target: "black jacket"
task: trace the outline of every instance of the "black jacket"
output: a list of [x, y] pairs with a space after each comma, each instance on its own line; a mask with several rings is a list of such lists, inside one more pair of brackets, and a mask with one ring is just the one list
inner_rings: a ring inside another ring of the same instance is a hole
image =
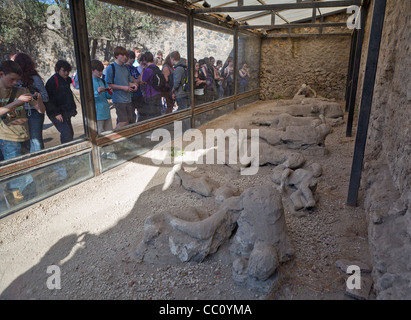
[[49, 97], [49, 101], [45, 104], [48, 117], [54, 117], [60, 114], [64, 117], [72, 117], [77, 114], [75, 101], [70, 86], [72, 82], [70, 76], [66, 79], [63, 78], [57, 73], [50, 77], [45, 86]]

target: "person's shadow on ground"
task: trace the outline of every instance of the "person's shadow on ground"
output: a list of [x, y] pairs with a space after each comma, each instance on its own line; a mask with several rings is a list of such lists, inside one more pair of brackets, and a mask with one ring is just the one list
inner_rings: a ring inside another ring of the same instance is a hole
[[[71, 234], [61, 239], [53, 245], [37, 264], [33, 267], [15, 279], [0, 295], [0, 300], [27, 300], [37, 296], [39, 291], [50, 290], [51, 291], [59, 282], [56, 277], [65, 278], [62, 275], [57, 273], [56, 270], [63, 270], [62, 266], [64, 265], [64, 260], [68, 258], [75, 247], [80, 246], [80, 250], [84, 250], [84, 243], [88, 241], [89, 238], [95, 236], [88, 234]], [[27, 245], [31, 245], [35, 246], [35, 243]], [[59, 268], [53, 267], [51, 266], [56, 266]], [[52, 287], [49, 289], [48, 286]]]

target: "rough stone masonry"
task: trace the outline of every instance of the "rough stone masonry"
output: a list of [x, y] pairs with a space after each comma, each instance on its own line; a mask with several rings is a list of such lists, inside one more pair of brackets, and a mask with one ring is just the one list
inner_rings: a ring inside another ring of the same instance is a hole
[[[374, 260], [373, 278], [378, 299], [411, 299], [411, 163], [410, 159], [411, 153], [410, 129], [411, 119], [411, 100], [407, 98], [407, 94], [411, 76], [411, 31], [409, 27], [411, 18], [411, 1], [400, 1], [388, 0], [387, 5], [373, 99], [362, 184], [362, 190], [365, 191], [364, 205], [369, 217], [369, 240]], [[366, 35], [368, 35], [371, 15], [367, 18]], [[365, 67], [365, 59], [362, 59], [362, 71]], [[368, 44], [367, 37], [364, 44]], [[363, 49], [367, 52], [367, 46]]]

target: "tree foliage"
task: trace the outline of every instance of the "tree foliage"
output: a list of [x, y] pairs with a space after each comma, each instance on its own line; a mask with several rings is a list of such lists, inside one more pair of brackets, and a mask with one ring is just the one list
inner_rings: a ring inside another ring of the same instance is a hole
[[101, 2], [97, 0], [86, 0], [86, 12], [89, 38], [90, 37], [94, 39], [125, 40], [129, 40], [137, 35], [139, 30], [150, 32], [156, 31], [158, 24], [158, 19], [148, 14], [138, 12], [131, 9]]
[[91, 55], [93, 59], [97, 44], [106, 43], [107, 51], [112, 52], [112, 46], [115, 44], [124, 46], [128, 42], [137, 40], [140, 32], [155, 32], [159, 25], [160, 19], [149, 14], [143, 13], [127, 8], [113, 5], [95, 0], [86, 0], [86, 12], [88, 29], [88, 33], [91, 45]]
[[[65, 42], [69, 48], [73, 48], [73, 42], [71, 20], [68, 0], [0, 0], [0, 49], [4, 52], [24, 51], [35, 54], [39, 41], [45, 42], [46, 30], [55, 34]], [[88, 33], [90, 41], [94, 40], [94, 45], [98, 42], [107, 42], [119, 44], [135, 40], [138, 36], [139, 32], [153, 32], [157, 30], [160, 19], [148, 14], [139, 12], [128, 8], [113, 5], [95, 0], [85, 0]], [[61, 12], [60, 21], [61, 28], [55, 29], [47, 29], [47, 20], [50, 16], [47, 10], [51, 4], [59, 7]]]
[[39, 39], [39, 35], [43, 33], [45, 27], [45, 13], [47, 9], [47, 5], [41, 2], [34, 0], [25, 0], [21, 1], [15, 0], [2, 0], [0, 3], [0, 44], [10, 49], [29, 50]]

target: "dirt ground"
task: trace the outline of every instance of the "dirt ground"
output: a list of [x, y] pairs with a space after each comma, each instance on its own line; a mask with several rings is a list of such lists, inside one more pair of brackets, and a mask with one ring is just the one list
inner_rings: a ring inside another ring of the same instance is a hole
[[[338, 300], [353, 299], [345, 294], [347, 276], [336, 267], [335, 262], [340, 259], [360, 261], [373, 267], [367, 239], [367, 223], [364, 209], [346, 206], [346, 200], [355, 138], [345, 138], [345, 124], [333, 127], [333, 131], [326, 139], [327, 156], [305, 158], [321, 163], [323, 170], [316, 192], [319, 198], [316, 209], [304, 216], [299, 217], [285, 210], [288, 232], [295, 250], [295, 259], [279, 267], [276, 284], [269, 293], [237, 285], [231, 277], [233, 258], [229, 252], [229, 241], [202, 263], [187, 263], [154, 265], [138, 262], [135, 256], [135, 249], [144, 236], [144, 220], [154, 213], [188, 206], [197, 207], [213, 212], [217, 207], [215, 200], [187, 191], [175, 184], [165, 191], [161, 190], [171, 166], [157, 166], [149, 159], [143, 156], [132, 160], [101, 175], [73, 187], [0, 220], [0, 299], [59, 299], [218, 300], [269, 300]], [[190, 165], [190, 170], [205, 174], [220, 183], [230, 182], [242, 190], [254, 186], [271, 183], [270, 174], [274, 166], [262, 166], [256, 176], [243, 176], [225, 165]], [[259, 101], [208, 123], [198, 129], [217, 128], [257, 128], [250, 125], [254, 112], [265, 112], [269, 118], [281, 113], [285, 107], [278, 107], [275, 101]], [[61, 289], [49, 290], [47, 284], [50, 276], [54, 274], [47, 268], [53, 265], [59, 266], [61, 273]]]

